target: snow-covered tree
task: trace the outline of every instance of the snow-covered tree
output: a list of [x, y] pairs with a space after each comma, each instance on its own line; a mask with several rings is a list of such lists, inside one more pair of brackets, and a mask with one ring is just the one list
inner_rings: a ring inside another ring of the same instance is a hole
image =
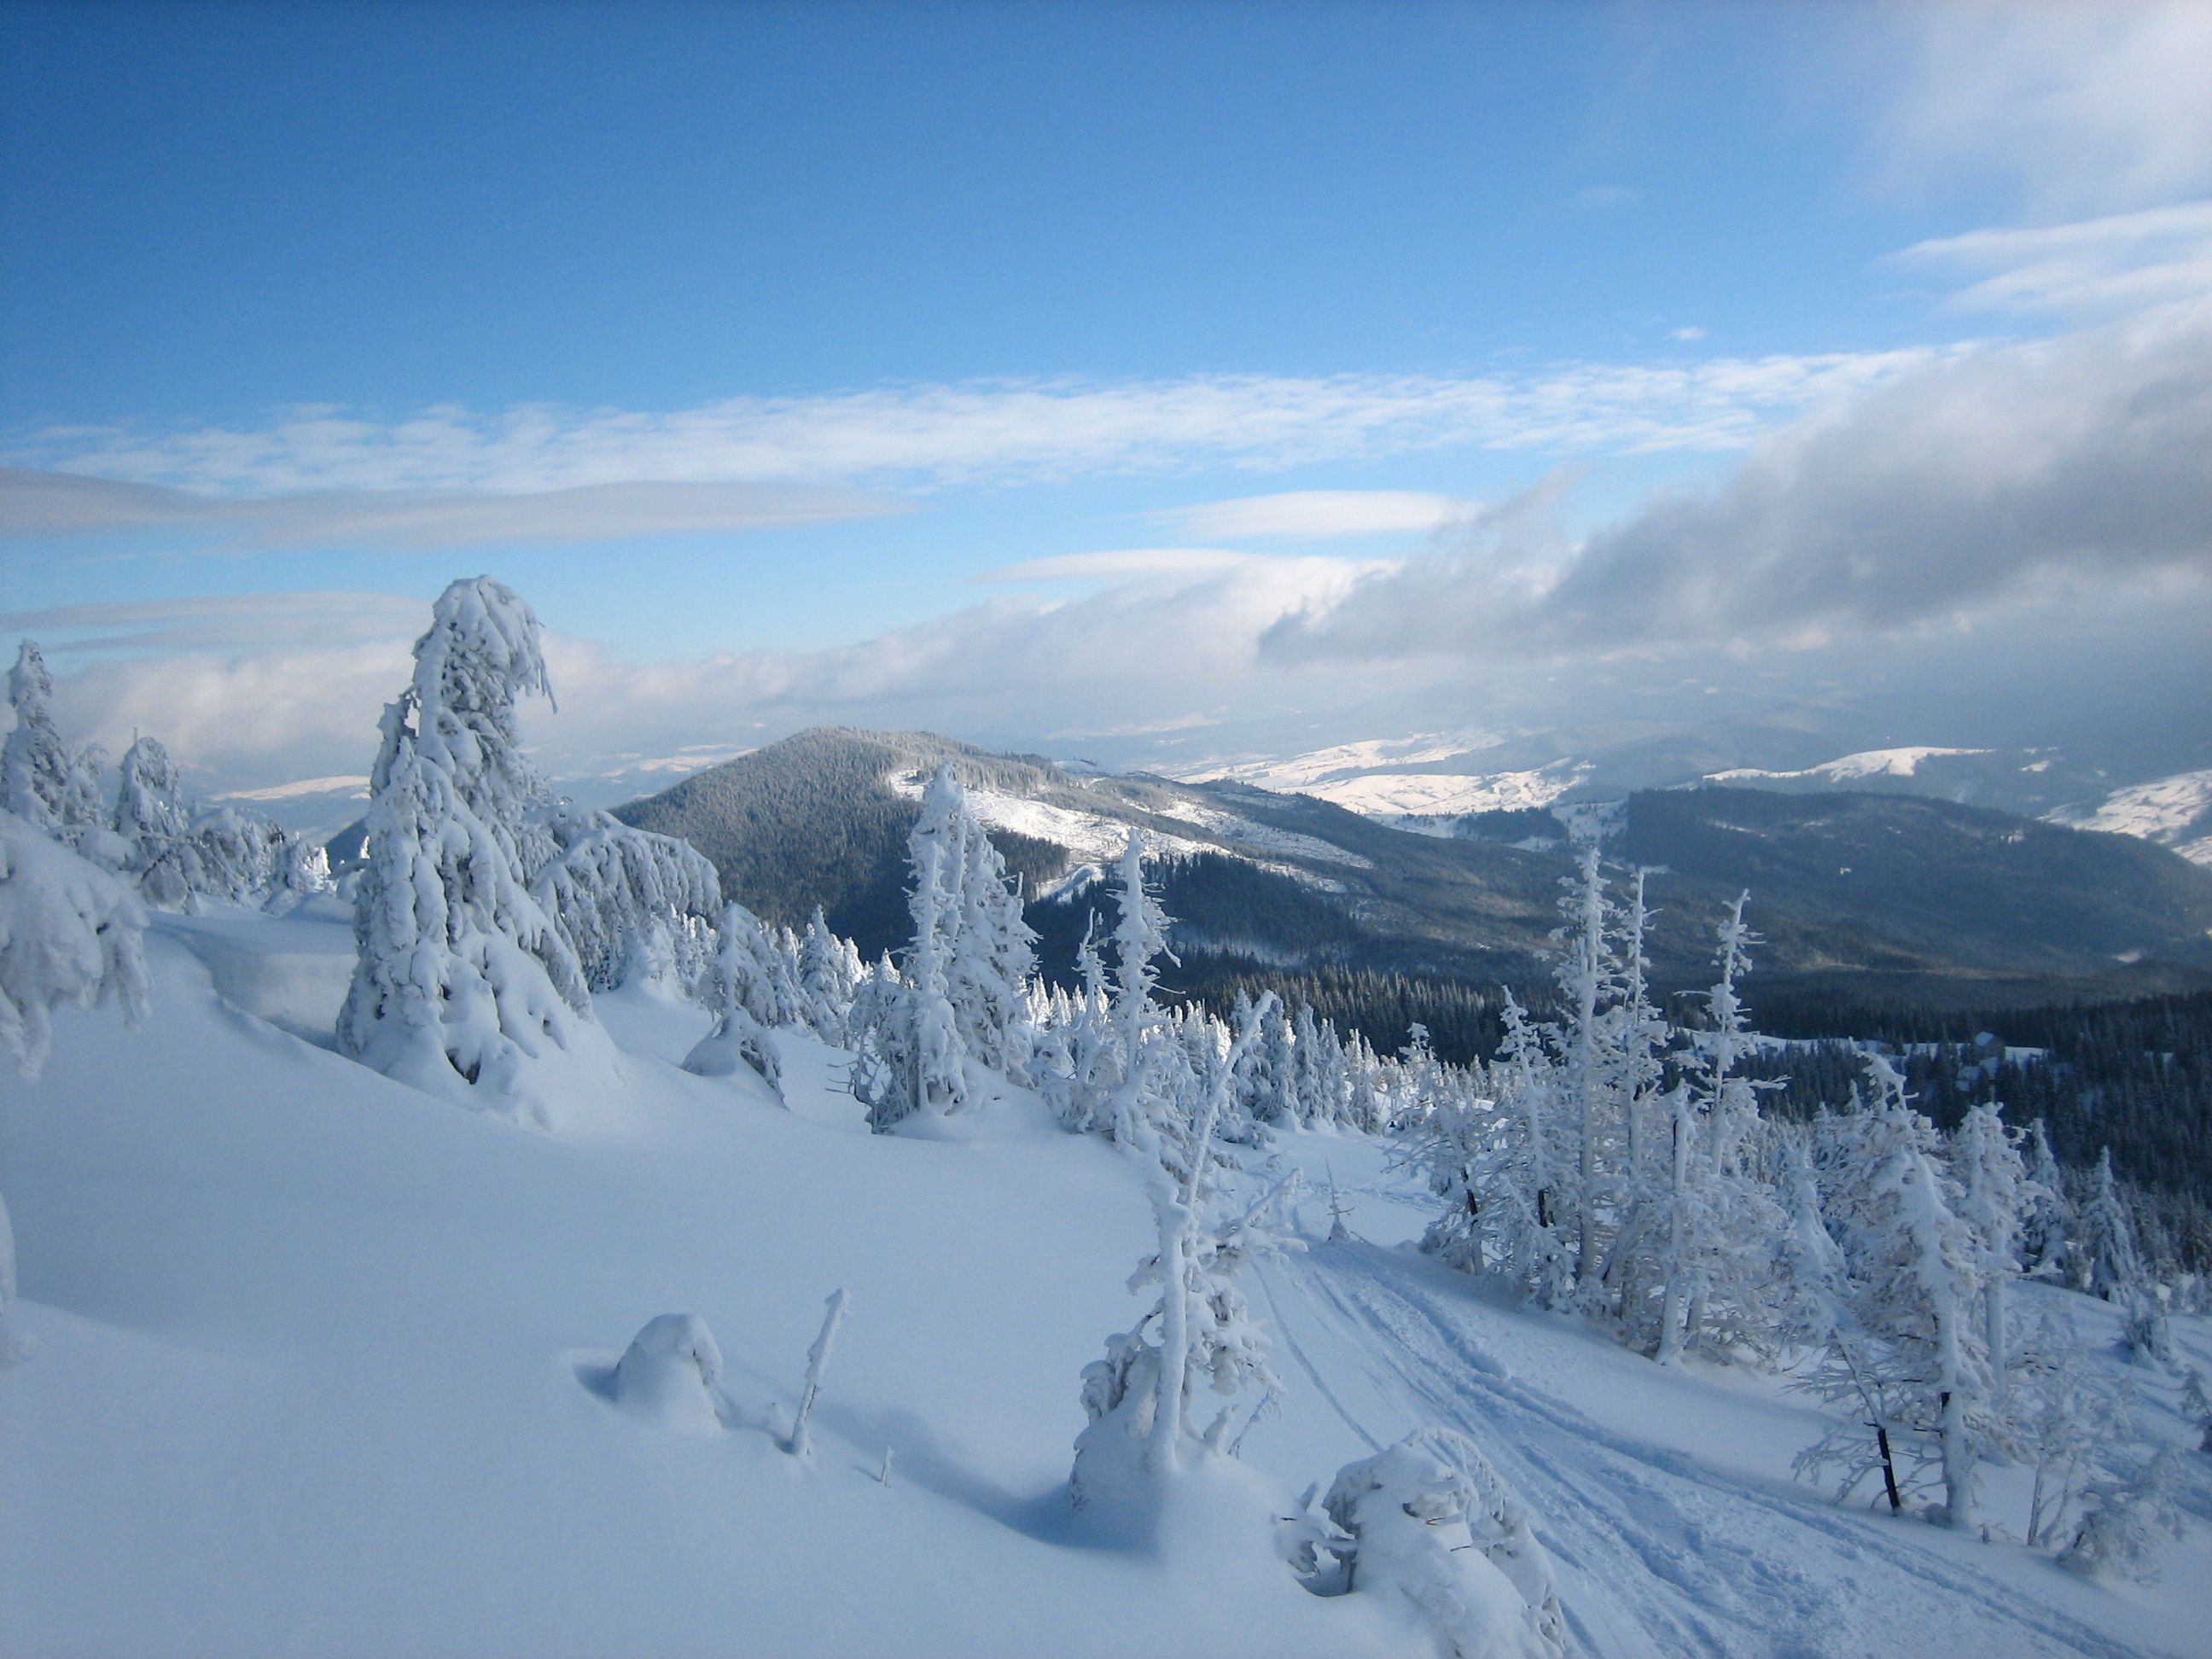
[[[115, 878], [50, 838], [14, 811], [0, 811], [0, 1044], [25, 1074], [35, 1077], [51, 1049], [52, 1010], [64, 1005], [90, 1006], [110, 998], [120, 1003], [126, 1018], [135, 1018], [144, 1005], [149, 984], [140, 942], [147, 918], [137, 898]], [[4, 1202], [0, 1202], [0, 1365], [21, 1358], [26, 1350], [9, 1329], [8, 1315], [15, 1295], [15, 1258], [12, 1227]]]
[[[1257, 1037], [1257, 1018], [1240, 1029], [1197, 1114], [1178, 1136], [1155, 1116], [1133, 1113], [1121, 1139], [1144, 1160], [1158, 1242], [1129, 1281], [1132, 1291], [1157, 1288], [1156, 1304], [1133, 1329], [1109, 1339], [1105, 1358], [1085, 1368], [1081, 1395], [1090, 1424], [1079, 1437], [1073, 1482], [1077, 1502], [1085, 1503], [1096, 1486], [1125, 1484], [1139, 1467], [1154, 1478], [1172, 1474], [1194, 1457], [1235, 1449], [1236, 1396], [1255, 1386], [1261, 1395], [1244, 1425], [1271, 1407], [1280, 1386], [1267, 1364], [1265, 1335], [1249, 1313], [1236, 1282], [1246, 1263], [1298, 1246], [1285, 1237], [1274, 1216], [1286, 1188], [1279, 1184], [1243, 1208], [1230, 1206], [1215, 1176], [1214, 1126], [1230, 1108], [1236, 1063]], [[1195, 1424], [1200, 1389], [1207, 1388], [1227, 1401], [1203, 1430]]]
[[704, 1076], [732, 1076], [740, 1066], [751, 1069], [773, 1088], [781, 1088], [780, 1060], [768, 1035], [772, 1030], [800, 1023], [803, 1002], [788, 964], [763, 924], [753, 913], [734, 902], [726, 907], [720, 930], [720, 942], [705, 999], [717, 1017], [714, 1027], [685, 1057], [684, 1069]]
[[639, 941], [659, 927], [670, 941], [679, 981], [703, 967], [720, 900], [720, 879], [712, 863], [684, 841], [634, 829], [606, 813], [566, 811], [546, 815], [558, 852], [533, 876], [532, 895], [555, 920], [574, 951], [587, 985], [599, 991], [623, 983]]
[[2064, 1181], [2051, 1150], [2042, 1118], [2038, 1117], [2028, 1125], [2027, 1156], [2029, 1179], [2019, 1247], [2021, 1268], [2028, 1277], [2058, 1279], [2065, 1273], [2073, 1224]]
[[2079, 1208], [2069, 1257], [2076, 1286], [2107, 1301], [2127, 1303], [2143, 1292], [2146, 1279], [2128, 1205], [2118, 1189], [2108, 1147], [2103, 1149], [2091, 1177], [2088, 1193]]
[[372, 773], [366, 856], [356, 893], [356, 969], [337, 1030], [343, 1050], [396, 1079], [477, 1104], [493, 1103], [544, 1123], [550, 1113], [531, 1076], [556, 1054], [580, 1055], [587, 1047], [611, 1069], [611, 1048], [598, 1029], [582, 969], [568, 940], [527, 887], [521, 849], [529, 806], [544, 791], [520, 747], [515, 707], [522, 695], [549, 692], [537, 618], [517, 594], [489, 577], [454, 581], [434, 604], [431, 627], [416, 643], [411, 684], [384, 711], [381, 746]]
[[2178, 1481], [2177, 1456], [2172, 1445], [2143, 1448], [2136, 1469], [2091, 1482], [2086, 1490], [2083, 1516], [2072, 1540], [2057, 1558], [2061, 1565], [2090, 1577], [2146, 1579], [2153, 1576], [2156, 1553], [2162, 1540], [2179, 1539], [2184, 1530], [2176, 1494]]
[[865, 969], [854, 943], [836, 934], [827, 924], [822, 908], [817, 905], [810, 919], [799, 951], [799, 985], [806, 1021], [825, 1042], [842, 1047], [848, 1039], [848, 1018]]
[[192, 841], [201, 876], [201, 892], [228, 902], [245, 904], [261, 902], [278, 883], [285, 860], [287, 836], [272, 821], [249, 808], [226, 802], [201, 811], [192, 822]]
[[[1718, 979], [1707, 995], [1707, 1029], [1689, 1033], [1683, 1085], [1664, 1097], [1668, 1129], [1656, 1158], [1635, 1161], [1640, 1188], [1630, 1203], [1640, 1238], [1650, 1240], [1650, 1274], [1662, 1286], [1654, 1352], [1662, 1362], [1672, 1361], [1686, 1348], [1719, 1350], [1756, 1343], [1769, 1301], [1774, 1248], [1788, 1226], [1782, 1212], [1744, 1155], [1759, 1121], [1756, 1089], [1739, 1068], [1754, 1043], [1739, 988], [1755, 939], [1743, 921], [1747, 893], [1732, 902], [1718, 927]], [[1632, 1112], [1652, 1096], [1653, 1081], [1638, 1081], [1630, 1094]], [[1629, 1053], [1640, 1077], [1648, 1053], [1648, 1038], [1636, 1038]], [[1628, 1006], [1632, 1019], [1649, 1021], [1639, 994]], [[1632, 1318], [1634, 1310], [1624, 1295], [1624, 1318]]]
[[1850, 1416], [1797, 1460], [1801, 1473], [1840, 1468], [1839, 1497], [1847, 1496], [1878, 1469], [1890, 1478], [1899, 1458], [1907, 1465], [1900, 1489], [1931, 1471], [1942, 1486], [1942, 1517], [1956, 1528], [1973, 1524], [1976, 1468], [1984, 1450], [2002, 1431], [1991, 1409], [1994, 1388], [1982, 1335], [1982, 1300], [1975, 1268], [1980, 1244], [1957, 1210], [1958, 1190], [1942, 1172], [1935, 1129], [1905, 1099], [1902, 1078], [1883, 1058], [1867, 1056], [1877, 1100], [1849, 1125], [1856, 1133], [1846, 1177], [1827, 1198], [1827, 1217], [1849, 1270], [1842, 1318], [1807, 1386], [1825, 1400], [1846, 1406]]
[[951, 995], [965, 911], [965, 873], [969, 866], [968, 837], [975, 826], [950, 765], [941, 768], [925, 793], [922, 811], [908, 842], [911, 879], [908, 900], [915, 930], [894, 979], [879, 977], [855, 1003], [851, 1021], [856, 1048], [866, 1047], [870, 1064], [854, 1071], [856, 1087], [866, 1087], [871, 1127], [883, 1133], [916, 1112], [943, 1115], [961, 1111], [969, 1103], [969, 1051]]
[[106, 815], [99, 779], [101, 757], [96, 747], [69, 750], [59, 736], [52, 713], [52, 684], [41, 653], [34, 641], [24, 639], [9, 677], [9, 692], [15, 723], [0, 748], [0, 807], [102, 864], [106, 862]]
[[163, 745], [149, 737], [136, 738], [122, 760], [114, 827], [127, 848], [123, 871], [136, 879], [142, 899], [154, 908], [168, 911], [187, 911], [206, 884], [178, 769]]
[[[967, 1052], [988, 1068], [1018, 1082], [1029, 1082], [1036, 1033], [1030, 1011], [1030, 993], [1036, 972], [1035, 935], [1024, 921], [1020, 880], [1008, 876], [1003, 859], [974, 817], [963, 793], [957, 796], [957, 809], [964, 818], [956, 928], [946, 971], [946, 988]], [[948, 766], [939, 775], [957, 791]]]
[[1553, 1563], [1534, 1533], [1530, 1511], [1471, 1442], [1454, 1431], [1429, 1428], [1340, 1470], [1323, 1501], [1328, 1515], [1343, 1535], [1344, 1589], [1396, 1601], [1431, 1633], [1438, 1652], [1455, 1659], [1562, 1659], [1568, 1649]]
[[2030, 1194], [2027, 1169], [2018, 1147], [2018, 1136], [2003, 1124], [1999, 1104], [1989, 1101], [1973, 1105], [1952, 1137], [1951, 1171], [1960, 1188], [1959, 1213], [1972, 1232], [1976, 1248], [1975, 1272], [1981, 1288], [1983, 1334], [1996, 1411], [2005, 1409], [2011, 1363], [2006, 1308], [2008, 1287], [2019, 1273], [2018, 1257], [2022, 1222]]

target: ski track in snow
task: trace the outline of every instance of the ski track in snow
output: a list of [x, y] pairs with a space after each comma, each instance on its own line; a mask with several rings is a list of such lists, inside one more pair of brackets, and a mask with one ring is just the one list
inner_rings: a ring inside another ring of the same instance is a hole
[[[2027, 1600], [2002, 1583], [1950, 1565], [1916, 1540], [1883, 1535], [1891, 1523], [1826, 1504], [1810, 1490], [1768, 1492], [1704, 1468], [1683, 1454], [1610, 1429], [1516, 1379], [1482, 1337], [1484, 1321], [1520, 1317], [1492, 1309], [1468, 1286], [1437, 1282], [1443, 1270], [1378, 1246], [1353, 1244], [1260, 1273], [1281, 1342], [1306, 1378], [1364, 1442], [1378, 1447], [1421, 1423], [1455, 1427], [1475, 1439], [1538, 1512], [1540, 1534], [1562, 1568], [1562, 1599], [1579, 1645], [1590, 1655], [1958, 1653], [2126, 1654], [2136, 1651], [2060, 1609]], [[1314, 1346], [1358, 1368], [1378, 1400], [1399, 1409], [1399, 1422], [1363, 1421], [1310, 1356]], [[1879, 1572], [1889, 1597], [1880, 1600], [1856, 1575]]]

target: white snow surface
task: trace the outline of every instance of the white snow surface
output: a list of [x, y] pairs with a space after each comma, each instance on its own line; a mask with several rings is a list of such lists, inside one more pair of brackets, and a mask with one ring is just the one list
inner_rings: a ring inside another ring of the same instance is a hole
[[[1289, 1396], [1245, 1443], [1249, 1470], [1196, 1475], [1139, 1528], [1086, 1526], [1066, 1503], [1080, 1369], [1140, 1311], [1125, 1283], [1152, 1231], [1135, 1162], [1098, 1138], [1066, 1135], [1026, 1091], [993, 1091], [952, 1139], [871, 1135], [836, 1079], [845, 1056], [793, 1032], [777, 1033], [788, 1110], [753, 1079], [691, 1078], [674, 1064], [708, 1028], [701, 1010], [646, 994], [599, 999], [629, 1098], [588, 1138], [539, 1133], [416, 1091], [307, 1038], [332, 988], [334, 915], [155, 920], [150, 1012], [134, 1030], [105, 1011], [64, 1010], [40, 1081], [0, 1080], [0, 1183], [15, 1215], [30, 1362], [0, 1376], [0, 1652], [21, 1656], [239, 1654], [1376, 1655], [1419, 1652], [1379, 1597], [1310, 1595], [1275, 1555], [1270, 1528], [1309, 1485], [1430, 1425], [1468, 1435], [1533, 1510], [1575, 1647], [1584, 1654], [2188, 1654], [2212, 1623], [2212, 1482], [2193, 1453], [2183, 1499], [2195, 1518], [2154, 1587], [2104, 1589], [2021, 1547], [1833, 1506], [1787, 1472], [1820, 1419], [1770, 1376], [1689, 1363], [1664, 1370], [1565, 1318], [1518, 1312], [1408, 1249], [1434, 1202], [1390, 1169], [1382, 1144], [1339, 1134], [1286, 1134], [1280, 1155], [1312, 1178], [1298, 1218], [1309, 1249], [1257, 1269], [1245, 1286]], [[854, 1299], [814, 1419], [811, 1460], [781, 1449], [827, 1294], [843, 1285]], [[641, 1327], [680, 1309], [650, 1344], [673, 1412], [624, 1410], [612, 1376]], [[2112, 1310], [2029, 1286], [2021, 1299], [2075, 1322], [2098, 1366], [2112, 1365]], [[1989, 1480], [1989, 1513], [2014, 1520], [2026, 1472], [2001, 1468]], [[1353, 1243], [1328, 1244], [1327, 1169], [1350, 1204]], [[2145, 1405], [2179, 1438], [2171, 1379], [2148, 1373]], [[2185, 1358], [2212, 1370], [2212, 1332], [2176, 1321]]]
[[1471, 732], [1458, 734], [1425, 734], [1402, 739], [1374, 739], [1337, 745], [1282, 758], [1252, 758], [1211, 763], [1180, 775], [1188, 781], [1235, 781], [1272, 791], [1310, 794], [1363, 815], [1383, 819], [1458, 815], [1489, 811], [1543, 808], [1561, 797], [1590, 769], [1587, 763], [1563, 760], [1526, 770], [1437, 771], [1437, 766], [1497, 744], [1492, 733]]
[[[1293, 855], [1363, 868], [1372, 861], [1327, 842], [1192, 803], [1173, 802], [1158, 814], [1187, 823], [1214, 840], [1201, 841], [1146, 828], [1142, 831], [1148, 859], [1229, 853], [1277, 873], [1327, 890], [1339, 890], [1341, 886], [1280, 860]], [[975, 816], [988, 829], [1007, 830], [1068, 848], [1081, 865], [1109, 866], [1119, 858], [1131, 828], [1127, 821], [978, 787], [968, 787], [965, 796]], [[921, 800], [927, 781], [918, 773], [894, 773], [885, 779], [886, 787], [904, 799]]]
[[1708, 781], [1722, 782], [1758, 779], [1820, 779], [1838, 783], [1881, 776], [1913, 777], [1923, 763], [1932, 758], [1984, 754], [1993, 751], [1982, 749], [1917, 745], [1860, 751], [1812, 767], [1796, 770], [1776, 770], [1750, 768], [1733, 769], [1710, 774]]
[[2181, 773], [2116, 791], [2092, 810], [2063, 809], [2048, 815], [2051, 821], [2081, 829], [2133, 836], [2167, 846], [2197, 863], [2212, 864], [2212, 769]]

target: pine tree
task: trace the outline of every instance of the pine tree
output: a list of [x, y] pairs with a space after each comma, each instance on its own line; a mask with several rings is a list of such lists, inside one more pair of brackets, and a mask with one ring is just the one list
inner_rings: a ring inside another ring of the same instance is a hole
[[598, 1030], [582, 969], [566, 937], [526, 887], [520, 848], [528, 805], [543, 792], [520, 748], [515, 707], [520, 696], [549, 690], [536, 617], [513, 591], [486, 577], [453, 582], [434, 605], [432, 626], [416, 643], [411, 684], [383, 714], [381, 745], [372, 775], [366, 858], [356, 890], [355, 930], [360, 957], [337, 1030], [343, 1050], [405, 1083], [550, 1124], [550, 1105], [534, 1079], [556, 1054], [592, 1055], [611, 1075], [613, 1051]]
[[2088, 1195], [2079, 1209], [2075, 1236], [2068, 1253], [2077, 1286], [2105, 1300], [2125, 1304], [2141, 1293], [2146, 1282], [2129, 1206], [2119, 1191], [2112, 1164], [2110, 1148], [2105, 1147], [2093, 1172]]
[[123, 757], [114, 827], [127, 849], [123, 871], [136, 879], [142, 899], [155, 908], [175, 912], [190, 911], [206, 882], [177, 769], [163, 745], [151, 738], [139, 737]]
[[106, 819], [98, 775], [102, 760], [98, 749], [88, 746], [72, 752], [63, 744], [52, 714], [52, 682], [36, 642], [24, 638], [9, 678], [9, 693], [15, 723], [0, 748], [0, 807], [104, 866], [111, 862], [101, 835]]
[[[1842, 1315], [1826, 1353], [1806, 1384], [1825, 1400], [1846, 1405], [1851, 1417], [1798, 1458], [1801, 1473], [1841, 1466], [1841, 1497], [1900, 1455], [1911, 1463], [1910, 1476], [1933, 1468], [1944, 1491], [1943, 1517], [1955, 1528], [1973, 1524], [1975, 1469], [1984, 1448], [1998, 1432], [1991, 1406], [1993, 1386], [1981, 1333], [1979, 1285], [1974, 1272], [1979, 1242], [1955, 1209], [1959, 1192], [1942, 1171], [1934, 1127], [1907, 1103], [1900, 1075], [1880, 1056], [1869, 1055], [1876, 1103], [1850, 1122], [1852, 1153], [1838, 1188], [1828, 1195], [1826, 1213], [1849, 1270]], [[1862, 1423], [1873, 1424], [1875, 1445], [1869, 1448]]]
[[2002, 1123], [2000, 1105], [1990, 1101], [1972, 1107], [1952, 1138], [1951, 1168], [1961, 1189], [1959, 1212], [1973, 1233], [1977, 1249], [1976, 1271], [1982, 1291], [1983, 1336], [1992, 1382], [1994, 1407], [2001, 1413], [2006, 1405], [2011, 1365], [2006, 1312], [2007, 1289], [2018, 1273], [2019, 1240], [2030, 1185], [2015, 1134]]

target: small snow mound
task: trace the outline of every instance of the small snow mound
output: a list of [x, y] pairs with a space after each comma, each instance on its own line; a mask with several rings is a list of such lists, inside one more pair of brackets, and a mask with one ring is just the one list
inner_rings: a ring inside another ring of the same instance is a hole
[[1346, 1577], [1349, 1589], [1397, 1602], [1431, 1632], [1437, 1652], [1449, 1659], [1558, 1659], [1566, 1651], [1551, 1559], [1532, 1534], [1529, 1512], [1469, 1441], [1450, 1430], [1433, 1429], [1417, 1432], [1370, 1458], [1347, 1465], [1339, 1473], [1324, 1501], [1329, 1518], [1353, 1541]]
[[690, 1433], [716, 1433], [722, 1428], [719, 1392], [723, 1358], [705, 1321], [690, 1314], [665, 1314], [650, 1320], [632, 1341], [616, 1366], [610, 1382], [613, 1402], [629, 1414], [655, 1426]]

